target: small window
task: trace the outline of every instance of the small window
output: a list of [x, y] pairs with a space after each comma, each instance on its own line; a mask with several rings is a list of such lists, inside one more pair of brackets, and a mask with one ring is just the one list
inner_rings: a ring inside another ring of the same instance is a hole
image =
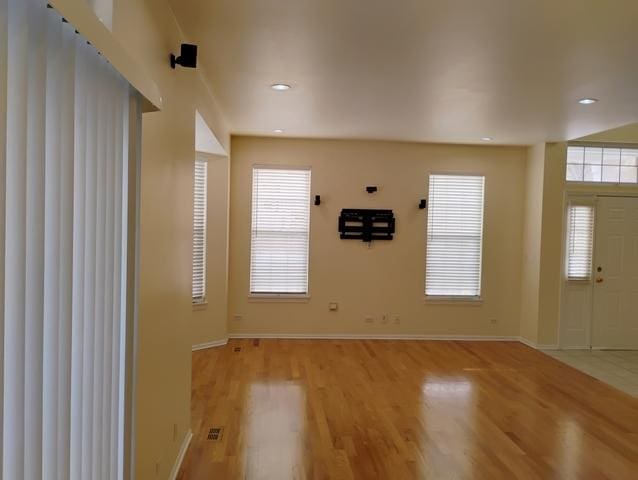
[[311, 173], [310, 169], [300, 169], [265, 167], [255, 167], [253, 171], [250, 288], [251, 294], [287, 295], [308, 293], [308, 267]]
[[566, 263], [567, 271], [567, 279], [571, 281], [589, 281], [591, 277], [595, 211], [593, 205], [582, 205], [570, 204], [568, 211], [568, 232], [567, 259]]
[[484, 206], [484, 190], [485, 178], [481, 176], [459, 175], [430, 175], [429, 180], [429, 203], [427, 227], [426, 272], [425, 292], [427, 297], [480, 297], [481, 291], [483, 226]]
[[208, 164], [203, 156], [198, 156], [195, 162], [194, 175], [194, 200], [193, 233], [193, 254], [192, 277], [192, 299], [194, 304], [201, 304], [206, 302], [206, 279], [207, 235], [207, 172]]
[[573, 145], [568, 147], [566, 180], [573, 182], [614, 183], [623, 183], [634, 184], [638, 183], [638, 149], [610, 146], [579, 146]]

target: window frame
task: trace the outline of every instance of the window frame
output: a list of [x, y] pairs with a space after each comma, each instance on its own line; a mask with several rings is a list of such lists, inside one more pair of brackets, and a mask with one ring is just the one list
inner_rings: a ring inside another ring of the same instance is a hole
[[[199, 307], [207, 305], [208, 265], [207, 266], [208, 256], [208, 221], [209, 213], [208, 198], [209, 180], [208, 176], [209, 170], [209, 159], [206, 153], [196, 152], [196, 157], [193, 164], [193, 217], [192, 221], [193, 239], [193, 249], [191, 259], [191, 300], [193, 307]], [[196, 187], [195, 183], [197, 163], [202, 162], [205, 166], [205, 170], [204, 203], [204, 230], [203, 235], [204, 239], [203, 244], [203, 277], [202, 281], [203, 287], [203, 295], [197, 298], [194, 294], [195, 281], [194, 283], [195, 255], [195, 225], [196, 203]]]
[[[249, 221], [249, 233], [250, 239], [248, 253], [248, 298], [250, 303], [307, 303], [310, 299], [311, 286], [310, 275], [310, 260], [312, 221], [312, 210], [311, 206], [312, 192], [312, 165], [270, 164], [257, 163], [250, 166], [250, 190], [251, 194], [249, 206], [250, 210]], [[308, 221], [306, 267], [306, 292], [302, 293], [292, 292], [252, 292], [252, 277], [253, 221], [253, 209], [254, 173], [256, 169], [271, 170], [289, 170], [308, 171], [310, 175], [308, 193]]]
[[[485, 236], [487, 185], [487, 175], [480, 171], [464, 171], [434, 170], [427, 172], [426, 179], [427, 203], [427, 212], [425, 222], [425, 238], [424, 261], [425, 270], [423, 287], [424, 299], [424, 303], [430, 304], [481, 305], [484, 300], [483, 294], [484, 264]], [[483, 190], [482, 221], [480, 255], [479, 284], [479, 295], [431, 295], [427, 294], [427, 272], [428, 264], [427, 259], [428, 243], [428, 227], [431, 204], [430, 189], [431, 177], [436, 175], [441, 176], [452, 176], [483, 177]]]
[[[568, 175], [569, 165], [581, 165], [579, 164], [570, 164], [568, 160], [569, 147], [592, 148], [599, 148], [603, 149], [603, 160], [604, 158], [604, 149], [621, 149], [621, 162], [618, 166], [619, 168], [626, 167], [634, 167], [631, 165], [622, 165], [622, 150], [638, 150], [638, 144], [634, 144], [607, 142], [568, 142], [565, 154], [565, 167], [564, 178], [565, 184], [569, 187], [587, 187], [591, 188], [602, 187], [609, 187], [611, 186], [625, 188], [638, 188], [638, 165], [634, 166], [637, 170], [637, 182], [631, 182], [611, 181], [603, 181], [603, 170], [602, 172], [603, 163], [601, 163], [601, 181], [585, 180], [571, 180], [567, 178]], [[583, 166], [588, 164], [582, 163]], [[614, 165], [605, 165], [608, 166], [616, 166]]]

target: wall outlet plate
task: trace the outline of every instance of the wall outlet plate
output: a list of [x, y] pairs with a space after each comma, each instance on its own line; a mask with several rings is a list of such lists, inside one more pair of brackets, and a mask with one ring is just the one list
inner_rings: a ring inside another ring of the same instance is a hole
[[332, 311], [338, 311], [339, 304], [336, 302], [332, 302], [330, 303], [329, 304], [329, 310]]
[[373, 318], [368, 316], [369, 317], [365, 317], [364, 322], [370, 324], [374, 323], [374, 319]]

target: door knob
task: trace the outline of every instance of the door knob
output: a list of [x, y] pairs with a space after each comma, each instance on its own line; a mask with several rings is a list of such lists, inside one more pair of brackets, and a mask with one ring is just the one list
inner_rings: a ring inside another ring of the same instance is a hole
[[604, 282], [604, 279], [600, 277], [596, 278], [596, 283], [600, 283], [599, 284]]

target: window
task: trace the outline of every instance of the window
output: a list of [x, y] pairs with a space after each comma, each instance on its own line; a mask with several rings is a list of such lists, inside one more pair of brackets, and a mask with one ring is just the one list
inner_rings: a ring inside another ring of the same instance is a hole
[[594, 206], [590, 205], [581, 205], [571, 204], [568, 209], [568, 222], [567, 269], [567, 279], [571, 281], [588, 281], [591, 276], [592, 257], [594, 229], [594, 221], [595, 213]]
[[638, 183], [638, 148], [627, 148], [611, 146], [573, 146], [568, 146], [567, 159], [567, 170], [566, 177], [567, 181], [605, 183], [623, 183], [634, 184]]
[[207, 237], [207, 171], [208, 165], [205, 159], [198, 155], [195, 162], [194, 175], [194, 206], [193, 229], [193, 255], [192, 278], [192, 297], [193, 303], [198, 304], [205, 303], [206, 291], [206, 259]]
[[308, 257], [309, 241], [311, 173], [309, 169], [298, 169], [267, 167], [254, 167], [253, 172], [250, 289], [251, 294], [308, 294]]
[[483, 176], [458, 175], [431, 175], [429, 179], [429, 202], [427, 230], [426, 277], [426, 296], [457, 297], [480, 297], [481, 289], [482, 247], [484, 203], [484, 186], [485, 180]]
[[44, 478], [83, 479], [128, 479], [131, 406], [132, 344], [134, 288], [135, 250], [129, 249], [137, 238], [134, 224], [137, 211], [136, 158], [128, 152], [138, 149], [137, 125], [141, 123], [137, 95], [130, 84], [59, 13], [40, 0], [0, 0], [0, 111], [0, 317], [0, 445], [0, 477], [8, 480]]

